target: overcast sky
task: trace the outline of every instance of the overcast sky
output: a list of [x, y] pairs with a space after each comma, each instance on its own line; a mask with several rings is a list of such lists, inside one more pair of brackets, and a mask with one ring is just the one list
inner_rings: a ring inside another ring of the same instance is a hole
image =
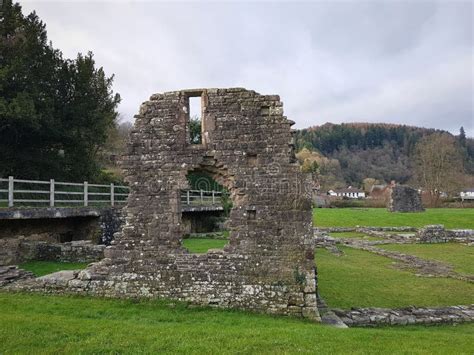
[[469, 1], [369, 1], [265, 2], [201, 2], [113, 1], [20, 1], [25, 14], [35, 10], [47, 26], [48, 35], [55, 48], [61, 49], [66, 57], [74, 58], [78, 52], [93, 51], [97, 63], [109, 74], [115, 73], [114, 91], [121, 93], [122, 101], [119, 109], [123, 119], [132, 121], [141, 103], [154, 93], [188, 88], [215, 87], [244, 87], [265, 94], [279, 94], [284, 103], [285, 113], [300, 128], [331, 122], [388, 122], [446, 129], [456, 134], [463, 125], [469, 136], [474, 136], [473, 89], [474, 76], [473, 43], [473, 3]]

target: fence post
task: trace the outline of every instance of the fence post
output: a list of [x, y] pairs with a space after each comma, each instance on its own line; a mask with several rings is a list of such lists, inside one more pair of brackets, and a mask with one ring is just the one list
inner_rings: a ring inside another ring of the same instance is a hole
[[50, 207], [54, 207], [55, 203], [55, 181], [54, 179], [50, 179]]
[[84, 181], [84, 193], [83, 191], [84, 199], [84, 206], [87, 207], [88, 205], [88, 182], [86, 181]]
[[190, 191], [188, 190], [186, 191], [187, 199], [187, 205], [190, 205]]
[[113, 208], [114, 204], [114, 185], [112, 182], [110, 185], [110, 199], [111, 205]]
[[13, 207], [14, 205], [14, 178], [13, 176], [9, 176], [8, 181], [8, 207]]
[[214, 206], [215, 202], [215, 192], [216, 191], [212, 190], [212, 203]]
[[200, 202], [202, 206], [203, 203], [203, 190], [200, 190]]

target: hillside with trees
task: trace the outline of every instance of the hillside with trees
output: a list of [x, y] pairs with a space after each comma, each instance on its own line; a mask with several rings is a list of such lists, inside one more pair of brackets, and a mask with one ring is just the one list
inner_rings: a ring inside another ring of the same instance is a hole
[[[337, 188], [342, 184], [362, 187], [366, 178], [381, 183], [387, 183], [394, 180], [400, 183], [410, 183], [422, 186], [428, 182], [419, 172], [426, 168], [427, 164], [437, 165], [439, 161], [428, 163], [426, 159], [429, 153], [435, 159], [435, 150], [426, 147], [429, 143], [449, 148], [442, 166], [443, 175], [436, 178], [443, 181], [453, 180], [457, 182], [456, 187], [452, 186], [449, 190], [461, 188], [463, 184], [471, 184], [474, 171], [474, 140], [466, 137], [462, 126], [459, 135], [455, 136], [445, 131], [403, 125], [358, 123], [333, 124], [327, 123], [324, 125], [296, 131], [296, 145], [299, 158], [305, 171], [317, 172], [322, 189]], [[338, 168], [327, 172], [325, 159]], [[456, 177], [446, 175], [446, 171], [456, 174]], [[317, 162], [309, 168], [310, 161]], [[425, 168], [423, 167], [423, 156]]]

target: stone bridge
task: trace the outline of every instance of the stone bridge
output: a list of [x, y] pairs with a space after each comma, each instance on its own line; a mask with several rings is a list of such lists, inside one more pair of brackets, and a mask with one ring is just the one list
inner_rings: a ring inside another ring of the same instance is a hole
[[[0, 265], [14, 264], [29, 260], [93, 261], [103, 258], [103, 248], [111, 243], [114, 238], [114, 234], [120, 230], [124, 221], [123, 205], [118, 207], [43, 207], [20, 207], [0, 208]], [[183, 224], [189, 233], [193, 232], [206, 231], [206, 221], [208, 216], [221, 216], [224, 211], [220, 197], [221, 192], [209, 191], [182, 191], [181, 209]], [[60, 256], [60, 251], [66, 248], [75, 248], [75, 253], [79, 252], [74, 258], [72, 255]]]

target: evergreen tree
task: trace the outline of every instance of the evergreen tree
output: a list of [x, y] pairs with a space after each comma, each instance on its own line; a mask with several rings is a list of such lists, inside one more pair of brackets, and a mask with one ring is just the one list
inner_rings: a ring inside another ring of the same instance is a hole
[[202, 131], [201, 121], [200, 117], [196, 116], [190, 118], [189, 124], [190, 130], [190, 140], [191, 144], [201, 144], [202, 142], [202, 135], [201, 131]]
[[107, 78], [102, 69], [96, 69], [91, 52], [86, 56], [79, 55], [76, 60], [64, 60], [59, 50], [54, 49], [47, 39], [46, 26], [34, 12], [25, 17], [22, 13], [20, 5], [9, 0], [3, 3], [0, 18], [0, 176], [14, 175], [21, 178], [38, 179], [97, 180], [101, 172], [96, 162], [98, 148], [105, 143], [107, 130], [115, 124], [117, 115], [116, 108], [121, 97], [113, 94], [111, 88], [113, 77]]
[[25, 18], [21, 12], [21, 7], [7, 0], [3, 5], [0, 24], [0, 147], [1, 153], [0, 175], [8, 175], [21, 172], [20, 176], [37, 178], [47, 171], [55, 171], [58, 161], [54, 159], [56, 155], [52, 146], [51, 137], [54, 133], [55, 119], [54, 111], [55, 77], [55, 69], [59, 62], [59, 54], [48, 45], [44, 23], [39, 20], [34, 12]]
[[458, 140], [461, 147], [466, 147], [466, 136], [464, 128], [461, 125], [460, 132], [460, 133], [458, 137]]

